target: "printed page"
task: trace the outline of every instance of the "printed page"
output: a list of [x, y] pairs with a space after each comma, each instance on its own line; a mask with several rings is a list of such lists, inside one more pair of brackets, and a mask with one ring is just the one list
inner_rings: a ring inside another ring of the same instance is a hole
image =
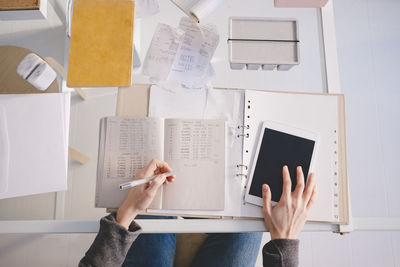
[[[120, 191], [119, 184], [133, 180], [137, 171], [146, 166], [149, 161], [153, 158], [163, 159], [163, 119], [159, 118], [140, 118], [118, 117], [108, 117], [103, 119], [104, 126], [103, 133], [105, 137], [100, 145], [99, 156], [99, 160], [96, 196], [96, 207], [114, 208], [118, 208], [122, 203], [129, 191], [129, 190]], [[162, 191], [160, 191], [150, 207], [160, 207]]]
[[209, 82], [215, 74], [210, 62], [212, 57], [219, 42], [219, 37], [218, 32], [215, 26], [210, 24], [204, 25], [199, 25], [187, 17], [183, 17], [180, 21], [178, 29], [165, 24], [158, 24], [145, 58], [143, 65], [142, 73], [151, 78], [156, 84], [166, 84], [173, 87], [178, 84], [182, 84], [186, 87], [193, 88], [200, 88]]
[[142, 73], [153, 78], [157, 80], [166, 80], [170, 72], [176, 56], [179, 47], [184, 34], [182, 30], [175, 28], [165, 24], [160, 23], [157, 27], [153, 36], [150, 46], [148, 50], [143, 64]]
[[210, 62], [212, 57], [219, 42], [219, 37], [217, 29], [214, 25], [208, 24], [200, 26], [189, 18], [183, 17], [180, 21], [178, 28], [184, 31], [184, 34], [182, 42], [177, 52], [169, 77], [169, 80], [178, 81], [187, 86], [193, 88], [204, 86], [204, 82], [212, 78], [212, 71], [208, 70], [211, 67]]
[[177, 175], [175, 181], [164, 188], [164, 192], [162, 204], [163, 209], [196, 210], [223, 210], [225, 198], [225, 122], [222, 120], [178, 119], [165, 119], [165, 137], [164, 142], [165, 146], [164, 151], [165, 159], [173, 169], [173, 172]]
[[[238, 138], [237, 135], [243, 133], [243, 129], [237, 127], [243, 124], [243, 113], [244, 91], [240, 90], [223, 90], [210, 88], [210, 89], [205, 88], [197, 90], [178, 88], [174, 91], [167, 90], [159, 86], [153, 85], [150, 92], [149, 117], [156, 117], [163, 116], [171, 118], [178, 118], [182, 119], [186, 118], [207, 119], [221, 119], [226, 121], [226, 144], [225, 151], [226, 155], [225, 174], [225, 205], [223, 211], [180, 210], [178, 214], [214, 216], [241, 216], [241, 205], [243, 201], [242, 194], [242, 189], [246, 182], [246, 178], [236, 175], [244, 171], [237, 165], [242, 163], [242, 145], [243, 138]], [[151, 212], [159, 212], [172, 214], [176, 214], [177, 210], [151, 210]], [[169, 103], [169, 105], [163, 105], [163, 103]]]

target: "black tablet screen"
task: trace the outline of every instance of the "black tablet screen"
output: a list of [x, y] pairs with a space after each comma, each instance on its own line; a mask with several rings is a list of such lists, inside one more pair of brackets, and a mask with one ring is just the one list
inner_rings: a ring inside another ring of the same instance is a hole
[[249, 192], [250, 195], [262, 197], [262, 184], [266, 183], [269, 185], [272, 193], [272, 200], [278, 202], [282, 193], [282, 187], [283, 183], [282, 178], [282, 169], [284, 165], [288, 165], [292, 183], [292, 192], [297, 184], [296, 171], [296, 166], [302, 166], [305, 180], [307, 180], [310, 165], [315, 142], [311, 140], [270, 129], [266, 128], [265, 127], [262, 141], [257, 160], [252, 181]]

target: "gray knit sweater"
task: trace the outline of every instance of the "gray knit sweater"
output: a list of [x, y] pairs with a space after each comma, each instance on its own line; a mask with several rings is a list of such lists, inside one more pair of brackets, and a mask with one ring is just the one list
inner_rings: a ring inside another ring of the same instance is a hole
[[[141, 231], [140, 226], [133, 221], [128, 230], [127, 230], [115, 221], [115, 213], [113, 213], [100, 219], [100, 230], [91, 246], [79, 263], [79, 267], [99, 266], [105, 266], [109, 267], [116, 266], [121, 266], [125, 259], [127, 253], [130, 247]], [[263, 265], [270, 267], [280, 266], [285, 267], [298, 266], [298, 254], [299, 240], [276, 239], [271, 241], [264, 245], [262, 252], [263, 254]]]

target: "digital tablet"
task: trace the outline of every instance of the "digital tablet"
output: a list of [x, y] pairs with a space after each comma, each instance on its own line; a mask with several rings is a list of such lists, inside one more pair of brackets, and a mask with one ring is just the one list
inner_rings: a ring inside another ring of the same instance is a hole
[[273, 203], [278, 202], [281, 196], [283, 183], [282, 176], [282, 169], [284, 165], [288, 166], [292, 183], [292, 192], [297, 185], [297, 177], [296, 170], [297, 166], [301, 166], [303, 170], [306, 183], [308, 174], [312, 172], [313, 163], [315, 160], [319, 136], [317, 134], [304, 130], [275, 122], [265, 121], [262, 126], [258, 143], [257, 149], [255, 153], [246, 189], [245, 202], [261, 206], [263, 205], [262, 194], [262, 184], [268, 184], [271, 190]]

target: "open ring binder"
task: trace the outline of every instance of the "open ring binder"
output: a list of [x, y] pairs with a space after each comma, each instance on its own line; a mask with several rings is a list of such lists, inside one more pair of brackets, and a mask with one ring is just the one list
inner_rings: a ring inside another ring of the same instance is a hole
[[248, 138], [249, 138], [249, 133], [245, 133], [244, 130], [246, 129], [250, 129], [250, 127], [247, 123], [246, 125], [238, 125], [237, 128], [240, 129], [242, 128], [243, 129], [243, 133], [242, 134], [238, 134], [237, 137], [240, 138], [242, 136]]
[[[237, 166], [236, 164], [237, 168], [243, 168], [247, 171], [248, 170], [248, 166], [243, 164], [237, 164]], [[245, 178], [246, 180], [247, 178], [247, 174], [243, 173], [237, 173], [236, 176], [240, 176]]]
[[237, 164], [237, 166], [238, 168], [243, 167], [247, 170], [248, 170], [248, 166], [243, 164]]
[[237, 176], [241, 176], [247, 179], [247, 174], [239, 173], [235, 175]]
[[244, 129], [248, 129], [251, 127], [248, 125], [240, 125], [239, 124], [238, 129], [242, 128]]

